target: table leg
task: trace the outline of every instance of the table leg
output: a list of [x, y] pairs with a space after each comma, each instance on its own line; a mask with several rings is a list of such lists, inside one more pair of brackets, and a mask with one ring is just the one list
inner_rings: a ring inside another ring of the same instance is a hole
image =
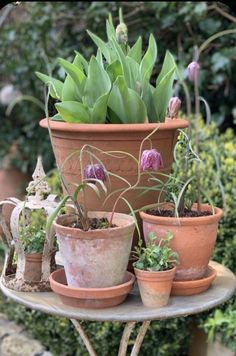
[[149, 326], [151, 322], [152, 321], [144, 321], [141, 326], [133, 347], [132, 349], [131, 356], [137, 356], [139, 353], [142, 343], [147, 331]]
[[128, 345], [128, 342], [130, 338], [131, 333], [135, 325], [135, 322], [127, 322], [126, 326], [125, 326], [121, 340], [119, 349], [118, 356], [125, 356], [126, 354], [127, 349]]
[[83, 341], [90, 356], [97, 356], [97, 353], [95, 352], [93, 347], [88, 337], [83, 328], [79, 322], [79, 321], [74, 319], [70, 319], [73, 324], [78, 332]]

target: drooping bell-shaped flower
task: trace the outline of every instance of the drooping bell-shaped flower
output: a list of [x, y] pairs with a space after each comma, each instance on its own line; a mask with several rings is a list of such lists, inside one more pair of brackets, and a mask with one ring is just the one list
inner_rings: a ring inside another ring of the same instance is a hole
[[188, 68], [188, 77], [190, 81], [195, 81], [197, 78], [199, 74], [200, 68], [200, 66], [198, 62], [194, 61], [190, 63], [187, 68]]
[[169, 101], [168, 109], [169, 111], [169, 117], [173, 119], [173, 118], [177, 118], [178, 114], [181, 104], [181, 100], [176, 96], [177, 97], [172, 97]]
[[[85, 167], [84, 171], [84, 175], [85, 179], [89, 180], [90, 179], [97, 179], [103, 181], [101, 182], [105, 182], [107, 178], [106, 175], [106, 173], [102, 165], [100, 164], [89, 164]], [[94, 183], [96, 183], [95, 180]]]
[[121, 22], [116, 28], [116, 38], [119, 44], [126, 44], [128, 41], [128, 31], [127, 27], [125, 23]]
[[155, 149], [151, 149], [149, 150], [145, 150], [142, 152], [141, 161], [141, 167], [142, 171], [149, 170], [154, 170], [156, 171], [163, 167], [163, 162], [161, 154]]

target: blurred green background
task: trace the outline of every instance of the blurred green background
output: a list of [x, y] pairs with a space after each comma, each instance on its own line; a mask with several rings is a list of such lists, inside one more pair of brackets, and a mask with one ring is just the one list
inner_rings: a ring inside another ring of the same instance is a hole
[[[183, 72], [193, 57], [193, 50], [195, 45], [199, 46], [214, 33], [236, 27], [236, 16], [224, 3], [214, 2], [108, 2], [22, 2], [17, 6], [10, 4], [1, 9], [0, 19], [0, 164], [13, 166], [24, 172], [32, 173], [38, 153], [43, 154], [43, 163], [46, 171], [54, 167], [54, 160], [47, 131], [39, 127], [39, 120], [44, 117], [44, 89], [41, 81], [36, 78], [35, 71], [50, 72], [57, 77], [63, 76], [56, 63], [57, 56], [72, 60], [75, 50], [79, 50], [87, 58], [96, 50], [85, 30], [89, 29], [105, 39], [105, 20], [111, 11], [114, 23], [118, 25], [118, 8], [123, 7], [124, 19], [129, 29], [129, 41], [131, 45], [141, 34], [146, 44], [151, 31], [156, 38], [159, 58], [154, 71], [159, 71], [166, 49], [171, 51]], [[212, 111], [211, 122], [201, 124], [201, 157], [208, 163], [208, 174], [204, 176], [204, 187], [216, 206], [227, 206], [227, 213], [221, 223], [214, 258], [236, 272], [236, 236], [235, 221], [236, 205], [235, 201], [236, 187], [236, 40], [235, 34], [222, 37], [211, 43], [201, 56], [200, 94], [206, 99]], [[220, 308], [198, 316], [153, 323], [147, 335], [140, 354], [158, 356], [183, 356], [189, 354], [189, 346], [193, 337], [192, 326], [195, 322], [205, 330], [210, 338], [219, 336], [224, 345], [236, 353], [235, 328], [236, 314], [234, 297]], [[20, 306], [2, 299], [0, 310], [8, 313], [10, 317], [21, 323], [36, 337], [42, 340], [53, 354], [62, 356], [87, 355], [70, 322], [62, 318], [49, 317], [37, 312], [28, 310]], [[94, 340], [99, 355], [116, 355], [122, 327], [115, 323], [85, 323], [84, 326]], [[10, 94], [4, 96], [2, 90], [7, 85], [13, 85], [10, 91], [13, 96], [18, 92], [34, 98], [37, 102], [22, 100], [13, 109], [9, 115], [6, 114], [7, 105], [12, 103]], [[224, 202], [218, 189], [210, 190], [212, 186], [213, 173], [216, 169], [215, 162], [211, 156], [211, 149], [216, 153], [220, 164], [220, 178], [225, 190]], [[184, 96], [180, 88], [178, 94], [183, 102], [183, 111], [185, 107]], [[49, 113], [53, 113], [52, 101]], [[58, 185], [58, 181], [55, 177], [54, 186]]]

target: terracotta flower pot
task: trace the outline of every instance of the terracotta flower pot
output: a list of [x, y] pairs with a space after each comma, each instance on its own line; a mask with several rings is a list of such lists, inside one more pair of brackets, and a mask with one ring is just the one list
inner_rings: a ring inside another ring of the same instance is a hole
[[[162, 172], [169, 174], [173, 159], [173, 149], [178, 135], [177, 128], [184, 128], [188, 126], [188, 121], [181, 119], [172, 120], [168, 118], [165, 123], [155, 124], [148, 123], [140, 124], [77, 124], [53, 121], [49, 121], [52, 132], [52, 137], [57, 164], [60, 168], [63, 163], [70, 154], [79, 150], [86, 144], [94, 146], [104, 151], [124, 151], [129, 153], [138, 158], [140, 142], [159, 125], [159, 129], [151, 138], [154, 146], [162, 155], [164, 166]], [[133, 185], [137, 179], [137, 163], [131, 158], [127, 156], [121, 159], [114, 158], [103, 154], [99, 154], [95, 153], [103, 162], [107, 170], [112, 172], [126, 179]], [[77, 153], [68, 160], [64, 166], [64, 178], [70, 186], [70, 190], [74, 191], [75, 187], [72, 183], [80, 182], [81, 178], [80, 166]], [[125, 195], [134, 209], [142, 208], [140, 207], [156, 202], [156, 197], [152, 192], [139, 197], [140, 190], [134, 190]], [[98, 211], [101, 210], [101, 201], [89, 187], [86, 191], [86, 202], [88, 210]], [[125, 182], [111, 176], [111, 188], [108, 187], [108, 193], [128, 186]], [[102, 208], [106, 211], [111, 211], [115, 200], [118, 194], [114, 194]], [[115, 211], [125, 213], [130, 213], [129, 209], [125, 202], [120, 201]], [[40, 121], [40, 127], [48, 128], [47, 118]], [[143, 174], [140, 185], [147, 185], [147, 176]], [[89, 163], [88, 155], [86, 155], [84, 162]], [[144, 149], [151, 147], [146, 142]], [[163, 180], [163, 176], [158, 176], [159, 179]]]
[[[143, 221], [144, 236], [146, 243], [149, 232], [155, 232], [157, 236], [157, 243], [164, 237], [167, 231], [171, 231], [175, 237], [171, 240], [170, 247], [179, 254], [180, 263], [177, 267], [175, 278], [175, 280], [195, 280], [205, 277], [210, 259], [212, 255], [216, 240], [217, 234], [218, 223], [224, 212], [219, 208], [215, 208], [215, 214], [201, 217], [187, 217], [179, 218], [179, 222], [175, 217], [164, 217], [151, 215], [144, 212], [140, 212], [140, 215]], [[211, 207], [207, 204], [203, 204], [201, 209], [211, 211]]]
[[168, 304], [170, 294], [173, 280], [176, 271], [176, 267], [173, 267], [172, 269], [164, 271], [148, 271], [142, 270], [135, 268], [134, 269], [138, 284], [142, 301], [145, 306], [155, 308], [159, 308], [164, 306]]
[[[133, 217], [125, 214], [115, 213], [112, 223], [118, 226], [113, 228], [84, 231], [79, 229], [68, 227], [69, 224], [76, 219], [73, 215], [63, 215], [59, 217], [54, 225], [58, 240], [60, 254], [63, 261], [68, 284], [69, 287], [92, 288], [102, 288], [115, 286], [123, 283], [127, 268], [135, 225]], [[93, 212], [88, 215], [96, 218], [109, 217], [111, 213], [103, 212]]]
[[25, 257], [25, 264], [24, 279], [28, 282], [38, 282], [41, 280], [42, 266], [42, 253], [34, 253], [30, 254], [26, 254]]

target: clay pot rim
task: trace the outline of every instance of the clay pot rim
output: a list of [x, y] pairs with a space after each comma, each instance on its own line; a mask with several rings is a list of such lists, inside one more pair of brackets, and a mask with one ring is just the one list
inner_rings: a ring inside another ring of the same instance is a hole
[[[135, 225], [135, 222], [133, 217], [127, 214], [123, 213], [114, 213], [114, 217], [123, 217], [127, 222], [126, 224], [121, 226], [105, 229], [100, 229], [84, 231], [77, 228], [74, 228], [62, 225], [57, 222], [60, 218], [66, 217], [73, 216], [73, 214], [66, 214], [58, 216], [58, 218], [53, 222], [53, 226], [58, 230], [63, 231], [66, 233], [69, 233], [73, 231], [78, 231], [80, 235], [85, 235], [82, 237], [92, 238], [96, 235], [100, 234], [104, 234], [104, 230], [107, 234], [107, 231], [111, 230], [115, 232], [119, 230], [121, 230], [126, 229]], [[98, 213], [100, 215], [109, 216], [110, 212], [106, 212], [102, 211], [96, 212], [97, 211], [93, 212], [88, 212], [88, 216], [92, 216], [94, 212], [94, 214]]]
[[[50, 120], [50, 125], [51, 129], [55, 131], [78, 132], [92, 132], [99, 133], [110, 132], [108, 133], [115, 132], [130, 132], [132, 126], [132, 131], [139, 132], [149, 132], [155, 129], [159, 125], [159, 131], [168, 130], [174, 130], [178, 128], [185, 128], [189, 126], [189, 121], [185, 119], [180, 118], [174, 119], [166, 118], [166, 121], [161, 123], [146, 123], [124, 124], [96, 124], [74, 123], [70, 123]], [[39, 125], [43, 128], [48, 128], [48, 122], [46, 118], [40, 120]]]
[[156, 279], [164, 277], [164, 278], [167, 277], [168, 279], [169, 275], [175, 274], [176, 270], [177, 267], [175, 266], [170, 269], [163, 271], [152, 271], [142, 270], [135, 267], [134, 268], [135, 274], [138, 280], [139, 279]]
[[208, 276], [199, 279], [193, 280], [182, 280], [173, 281], [172, 289], [173, 288], [189, 289], [198, 288], [206, 285], [215, 279], [217, 275], [217, 271], [212, 266], [208, 265], [207, 270], [210, 272]]
[[93, 298], [100, 299], [111, 298], [111, 293], [114, 294], [119, 295], [123, 294], [123, 291], [129, 288], [134, 284], [135, 280], [135, 275], [127, 270], [124, 278], [129, 280], [118, 285], [110, 287], [96, 288], [88, 288], [80, 287], [82, 288], [70, 287], [67, 285], [60, 283], [56, 281], [55, 276], [65, 270], [61, 268], [52, 273], [49, 277], [50, 284], [53, 290], [57, 293], [66, 296], [71, 296], [71, 293], [74, 293], [74, 298], [79, 298], [77, 297], [84, 298], [89, 299]]
[[[142, 220], [147, 222], [156, 224], [161, 225], [181, 225], [186, 226], [199, 224], [197, 225], [205, 225], [210, 223], [214, 223], [220, 220], [220, 219], [223, 215], [223, 211], [221, 208], [215, 207], [214, 206], [215, 213], [216, 214], [212, 215], [197, 217], [181, 217], [178, 219], [174, 217], [167, 217], [150, 215], [143, 211], [140, 211], [139, 214]], [[205, 210], [211, 210], [211, 206], [207, 204], [202, 204], [201, 207]], [[197, 206], [193, 203], [193, 207]]]
[[25, 257], [27, 260], [40, 261], [41, 261], [43, 257], [43, 253], [25, 253]]

